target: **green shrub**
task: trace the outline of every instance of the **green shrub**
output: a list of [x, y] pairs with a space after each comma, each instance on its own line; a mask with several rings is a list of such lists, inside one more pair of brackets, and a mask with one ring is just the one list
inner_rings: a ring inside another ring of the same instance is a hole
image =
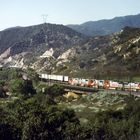
[[59, 96], [64, 94], [64, 88], [62, 86], [55, 84], [54, 85], [49, 87], [45, 89], [45, 94], [47, 94], [53, 97]]

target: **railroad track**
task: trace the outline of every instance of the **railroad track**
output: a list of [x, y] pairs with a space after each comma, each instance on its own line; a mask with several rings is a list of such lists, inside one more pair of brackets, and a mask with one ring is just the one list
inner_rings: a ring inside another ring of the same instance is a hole
[[64, 89], [71, 90], [79, 91], [84, 92], [98, 92], [98, 89], [94, 88], [86, 87], [75, 86], [62, 84], [60, 85], [63, 86]]
[[72, 86], [70, 85], [61, 85], [64, 87], [65, 91], [69, 92], [68, 91], [74, 92], [80, 94], [89, 94], [93, 93], [97, 92], [95, 93], [101, 92], [105, 92], [109, 94], [115, 94], [128, 95], [132, 95], [140, 97], [140, 92], [130, 91], [123, 91], [119, 90], [107, 89], [98, 89], [87, 87]]
[[51, 80], [51, 85], [55, 84], [59, 84], [59, 85], [63, 86], [63, 87], [66, 92], [70, 92], [68, 91], [73, 92], [79, 94], [88, 94], [101, 92], [105, 92], [109, 94], [115, 94], [128, 95], [132, 95], [140, 97], [140, 90], [139, 92], [133, 91], [124, 91], [120, 90], [108, 89], [100, 89], [88, 87], [75, 86], [66, 84], [64, 83], [52, 82]]

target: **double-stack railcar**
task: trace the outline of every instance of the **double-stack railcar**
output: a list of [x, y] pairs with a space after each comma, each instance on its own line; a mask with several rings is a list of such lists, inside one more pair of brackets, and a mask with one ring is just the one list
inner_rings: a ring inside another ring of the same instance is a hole
[[68, 78], [69, 80], [68, 76], [58, 75], [51, 74], [53, 75], [49, 74], [41, 74], [40, 77], [41, 79], [48, 80], [59, 81], [64, 82], [68, 82]]

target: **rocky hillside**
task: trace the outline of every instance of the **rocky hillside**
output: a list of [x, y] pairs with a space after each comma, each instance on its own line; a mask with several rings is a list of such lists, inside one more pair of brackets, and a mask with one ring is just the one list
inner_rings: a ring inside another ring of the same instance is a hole
[[13, 29], [9, 29], [2, 32], [0, 32], [1, 37], [0, 44], [0, 65], [4, 66], [26, 68], [30, 67], [40, 72], [60, 74], [78, 77], [89, 77], [104, 78], [104, 76], [118, 76], [116, 77], [131, 75], [139, 75], [140, 71], [140, 29], [138, 28], [125, 27], [124, 29], [119, 32], [115, 33], [111, 35], [94, 37], [86, 37], [83, 35], [74, 31], [69, 28], [62, 25], [42, 24], [44, 25], [40, 25], [22, 28], [23, 27], [18, 27]]
[[40, 25], [33, 26], [27, 27], [19, 27], [7, 29], [3, 31], [0, 32], [0, 65], [18, 67], [23, 67], [32, 66], [34, 62], [38, 60], [42, 61], [46, 61], [45, 59], [53, 55], [54, 58], [58, 58], [61, 53], [75, 45], [77, 45], [82, 42], [85, 38], [84, 36], [71, 29], [67, 27], [62, 25], [48, 24], [42, 24]]
[[118, 76], [118, 77], [130, 75], [139, 75], [140, 71], [140, 29], [138, 28], [133, 28], [127, 27], [122, 30], [122, 31], [112, 35], [99, 37], [95, 37], [91, 38], [85, 43], [81, 46], [75, 48], [75, 54], [72, 58], [69, 64], [68, 62], [67, 68], [66, 71], [69, 67], [71, 69], [70, 74], [75, 76], [78, 75], [87, 77], [93, 76], [99, 78], [99, 77], [108, 76]]
[[135, 15], [120, 17], [116, 17], [112, 19], [106, 20], [92, 21], [87, 22], [80, 25], [69, 25], [67, 26], [77, 31], [89, 36], [106, 35], [117, 32], [124, 28], [125, 26], [136, 27], [140, 27], [140, 14], [136, 15]]

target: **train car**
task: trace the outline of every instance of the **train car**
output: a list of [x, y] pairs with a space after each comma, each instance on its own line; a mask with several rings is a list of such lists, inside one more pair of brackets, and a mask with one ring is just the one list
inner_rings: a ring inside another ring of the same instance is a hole
[[68, 82], [69, 81], [69, 77], [67, 76], [63, 76], [63, 80], [64, 82]]
[[73, 85], [87, 87], [96, 87], [97, 88], [98, 87], [97, 80], [93, 79], [88, 79], [74, 78], [70, 78], [68, 82], [70, 85]]
[[68, 82], [69, 77], [67, 76], [60, 75], [56, 75], [52, 74], [53, 75], [47, 74], [41, 74], [40, 77], [42, 79], [48, 80], [59, 81], [64, 82]]
[[140, 91], [140, 83], [124, 83], [124, 90], [129, 91]]
[[84, 86], [85, 87], [90, 86], [89, 83], [89, 79], [80, 79], [80, 86]]
[[101, 88], [101, 90], [104, 86], [104, 80], [97, 80], [98, 89], [99, 88]]
[[39, 78], [44, 79], [45, 79], [45, 74], [39, 74]]
[[98, 80], [94, 79], [89, 79], [88, 81], [88, 85], [87, 86], [89, 87], [98, 88]]
[[58, 81], [63, 81], [63, 76], [61, 75], [49, 75], [49, 79], [51, 80]]
[[136, 84], [137, 91], [140, 91], [140, 83], [136, 83], [137, 85]]
[[106, 89], [113, 89], [117, 90], [120, 89], [120, 91], [123, 87], [123, 84], [115, 81], [108, 80], [104, 80], [103, 87]]
[[108, 80], [104, 80], [103, 85], [104, 90], [105, 89], [109, 89], [110, 85], [110, 81]]
[[87, 80], [86, 79], [76, 78], [69, 78], [68, 84], [69, 83], [71, 85], [82, 86], [86, 86], [87, 84]]
[[79, 81], [78, 78], [70, 78], [69, 77], [68, 84], [73, 85], [78, 85]]
[[86, 79], [79, 79], [79, 85], [83, 87], [87, 85], [88, 83]]

